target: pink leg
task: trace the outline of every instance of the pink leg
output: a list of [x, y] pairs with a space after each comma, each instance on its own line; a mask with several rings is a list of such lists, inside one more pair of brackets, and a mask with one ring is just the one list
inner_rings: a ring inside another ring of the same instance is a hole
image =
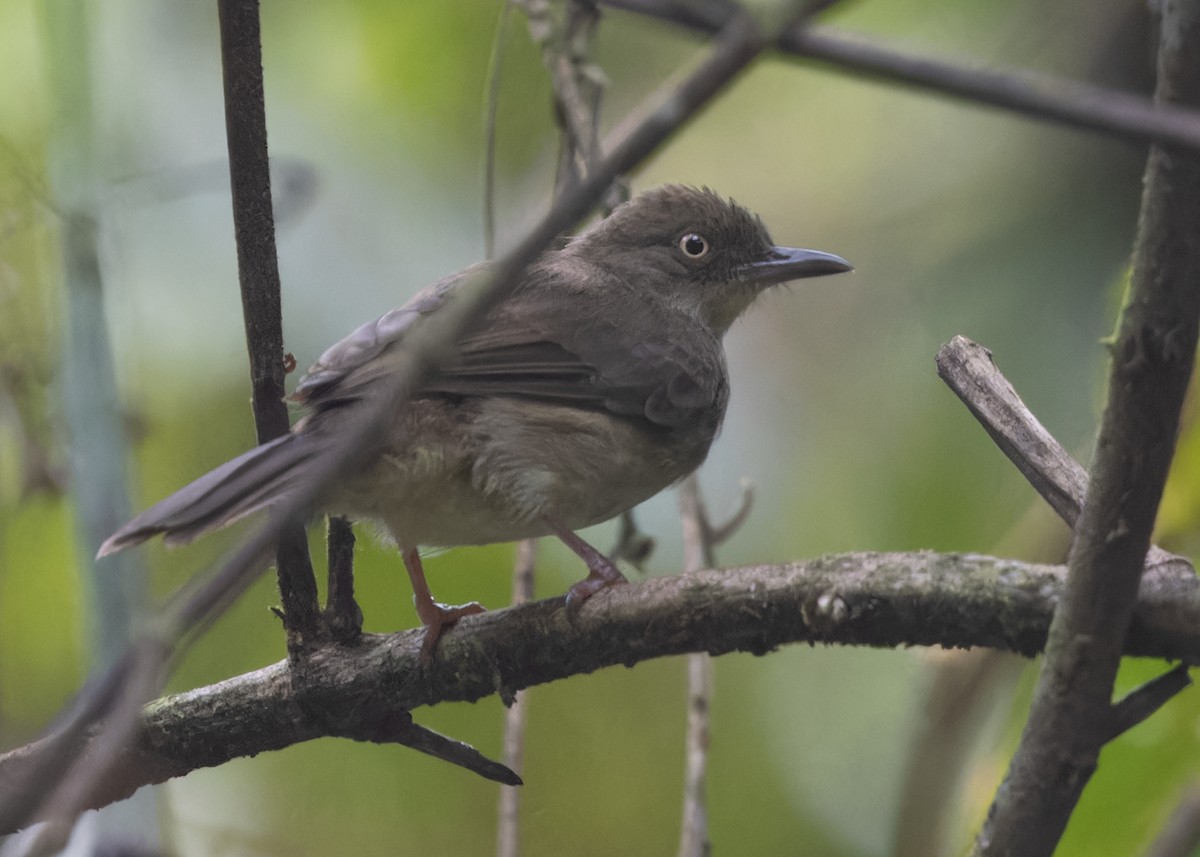
[[417, 613], [426, 630], [420, 654], [420, 662], [428, 664], [443, 628], [452, 625], [461, 617], [485, 612], [485, 608], [477, 602], [454, 606], [443, 605], [434, 600], [429, 589], [418, 552], [414, 547], [403, 551], [403, 560], [411, 582], [414, 594], [413, 598]]
[[614, 585], [628, 582], [612, 561], [575, 533], [549, 517], [544, 517], [545, 521], [559, 539], [584, 560], [589, 570], [588, 576], [571, 587], [566, 596], [567, 607], [576, 608], [597, 592]]

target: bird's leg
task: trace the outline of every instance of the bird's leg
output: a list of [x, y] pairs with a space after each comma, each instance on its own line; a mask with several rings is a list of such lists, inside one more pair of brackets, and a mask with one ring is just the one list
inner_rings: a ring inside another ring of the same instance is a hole
[[585, 562], [589, 570], [588, 576], [571, 587], [566, 596], [567, 607], [576, 608], [597, 592], [610, 586], [628, 582], [611, 560], [574, 532], [550, 517], [544, 517], [545, 522], [559, 539]]
[[428, 664], [443, 628], [452, 625], [461, 617], [485, 612], [485, 608], [477, 602], [472, 602], [462, 605], [450, 606], [438, 603], [433, 598], [426, 580], [419, 554], [416, 548], [403, 549], [403, 560], [413, 588], [413, 598], [417, 614], [425, 628], [425, 635], [421, 646], [420, 661]]

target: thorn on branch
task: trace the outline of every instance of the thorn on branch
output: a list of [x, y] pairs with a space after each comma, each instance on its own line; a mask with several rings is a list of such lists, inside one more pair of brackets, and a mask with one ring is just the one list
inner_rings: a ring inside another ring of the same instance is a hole
[[376, 743], [396, 743], [469, 770], [485, 778], [505, 785], [516, 786], [523, 784], [521, 778], [505, 765], [488, 758], [470, 745], [444, 735], [414, 722], [409, 711], [390, 711], [346, 737]]

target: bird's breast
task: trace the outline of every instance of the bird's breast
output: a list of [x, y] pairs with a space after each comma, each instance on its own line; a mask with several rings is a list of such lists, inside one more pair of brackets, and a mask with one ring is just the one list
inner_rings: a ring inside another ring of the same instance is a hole
[[411, 402], [392, 438], [358, 478], [344, 482], [331, 510], [381, 521], [401, 545], [449, 546], [493, 543], [549, 534], [547, 515], [573, 530], [605, 521], [651, 497], [694, 470], [703, 461], [720, 425], [719, 409], [683, 427], [667, 428], [597, 410], [506, 397]]

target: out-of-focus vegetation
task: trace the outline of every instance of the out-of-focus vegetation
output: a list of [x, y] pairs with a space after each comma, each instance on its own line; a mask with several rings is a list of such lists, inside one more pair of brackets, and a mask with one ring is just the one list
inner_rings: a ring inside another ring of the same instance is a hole
[[[773, 561], [853, 549], [1015, 550], [1038, 558], [1045, 542], [1019, 527], [1038, 500], [934, 375], [933, 354], [957, 332], [986, 344], [1033, 410], [1063, 443], [1086, 456], [1102, 392], [1103, 336], [1111, 330], [1136, 220], [1142, 148], [860, 81], [808, 64], [770, 58], [752, 69], [631, 180], [635, 190], [671, 180], [712, 186], [760, 212], [779, 241], [840, 252], [858, 267], [853, 276], [798, 284], [766, 298], [729, 335], [734, 397], [724, 433], [701, 475], [715, 513], [735, 506], [740, 478], [753, 480], [759, 497], [749, 525], [720, 552], [724, 564]], [[484, 81], [493, 39], [504, 42], [497, 143], [500, 244], [544, 208], [557, 152], [547, 82], [519, 15], [498, 35], [499, 2], [355, 0], [347, 3], [264, 3], [265, 72], [272, 151], [304, 190], [281, 200], [279, 243], [288, 345], [302, 366], [354, 326], [402, 302], [426, 282], [481, 258]], [[252, 443], [227, 183], [215, 3], [90, 3], [99, 227], [110, 330], [137, 455], [131, 466], [141, 507]], [[52, 64], [37, 0], [0, 0], [0, 447], [0, 741], [13, 747], [45, 724], [86, 674], [87, 620], [73, 548], [71, 490], [56, 479], [69, 452], [61, 425], [58, 214], [43, 172], [56, 115], [46, 74]], [[721, 854], [886, 855], [908, 756], [932, 670], [922, 653], [793, 648], [762, 658], [734, 656], [718, 660], [712, 748], [711, 833]], [[403, 749], [325, 740], [190, 775], [162, 791], [168, 841], [179, 854], [488, 853], [494, 829], [495, 785]], [[533, 689], [523, 800], [526, 854], [672, 853], [682, 790], [684, 664], [664, 660]], [[828, 22], [895, 40], [911, 49], [1030, 67], [1146, 92], [1153, 72], [1151, 31], [1136, 3], [1088, 0], [996, 4], [863, 1], [835, 9]], [[1189, 691], [1107, 749], [1062, 845], [1061, 855], [1129, 854], [1155, 832], [1200, 761], [1200, 695]], [[702, 48], [698, 39], [614, 12], [601, 23], [596, 59], [611, 80], [604, 110], [608, 126]], [[211, 682], [283, 657], [272, 579], [264, 578], [189, 651], [171, 682], [175, 690]], [[965, 842], [1003, 771], [1028, 701], [1025, 680], [1002, 690], [964, 778], [960, 833]], [[442, 553], [427, 563], [439, 599], [504, 605], [513, 550], [504, 546]], [[361, 538], [356, 580], [369, 631], [413, 626], [409, 586], [393, 551]], [[1183, 554], [1197, 551], [1200, 434], [1191, 418], [1163, 507], [1161, 542]], [[502, 706], [493, 700], [415, 712], [420, 721], [498, 755]], [[146, 548], [160, 598], [231, 546], [233, 533], [172, 553]], [[660, 542], [650, 572], [672, 573], [681, 561], [673, 498], [652, 501], [640, 519]], [[541, 547], [539, 594], [556, 595], [583, 573], [576, 559], [549, 543]], [[1162, 667], [1134, 661], [1121, 674], [1126, 689]]]

